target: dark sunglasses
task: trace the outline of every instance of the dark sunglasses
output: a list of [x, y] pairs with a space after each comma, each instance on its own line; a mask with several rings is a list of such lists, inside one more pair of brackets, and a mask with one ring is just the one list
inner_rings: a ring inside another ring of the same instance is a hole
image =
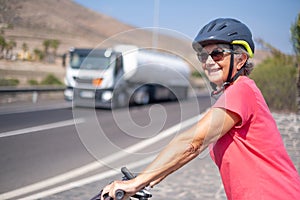
[[236, 53], [231, 50], [224, 49], [220, 50], [222, 49], [215, 49], [209, 54], [206, 52], [197, 53], [198, 58], [200, 62], [205, 63], [207, 61], [208, 57], [208, 56], [212, 56], [211, 57], [215, 62], [223, 60], [225, 56], [225, 53], [232, 53], [230, 52]]

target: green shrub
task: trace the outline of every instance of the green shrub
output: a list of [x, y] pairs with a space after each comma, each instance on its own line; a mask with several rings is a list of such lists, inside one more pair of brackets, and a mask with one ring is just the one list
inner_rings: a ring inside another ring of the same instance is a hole
[[17, 79], [0, 79], [0, 86], [17, 86], [19, 84], [19, 80]]
[[265, 99], [271, 110], [282, 111], [296, 111], [296, 85], [297, 69], [293, 61], [292, 57], [282, 54], [280, 55], [273, 55], [273, 57], [270, 57], [255, 67], [250, 77], [254, 79], [257, 85], [260, 89], [265, 98]]
[[192, 77], [198, 78], [202, 78], [204, 75], [200, 72], [196, 70], [194, 70], [191, 75], [192, 75]]
[[30, 79], [29, 81], [28, 79], [28, 84], [31, 85], [39, 85], [38, 81], [34, 79]]
[[49, 74], [48, 76], [44, 78], [41, 82], [41, 85], [63, 85], [61, 81], [56, 77], [52, 74]]

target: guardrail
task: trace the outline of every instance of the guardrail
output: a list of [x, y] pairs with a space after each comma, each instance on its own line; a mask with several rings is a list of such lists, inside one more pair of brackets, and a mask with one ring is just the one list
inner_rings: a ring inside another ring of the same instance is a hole
[[32, 86], [30, 87], [0, 87], [0, 94], [8, 94], [25, 93], [32, 93], [32, 101], [33, 103], [37, 102], [39, 93], [56, 92], [62, 92], [64, 91], [66, 87], [64, 86]]

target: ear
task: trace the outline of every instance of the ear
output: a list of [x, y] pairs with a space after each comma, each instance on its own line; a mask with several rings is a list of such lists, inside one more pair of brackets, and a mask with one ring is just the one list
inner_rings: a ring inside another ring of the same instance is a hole
[[243, 53], [244, 54], [241, 54], [238, 58], [236, 68], [237, 66], [237, 70], [239, 70], [243, 67], [246, 62], [248, 58], [248, 56], [247, 55]]

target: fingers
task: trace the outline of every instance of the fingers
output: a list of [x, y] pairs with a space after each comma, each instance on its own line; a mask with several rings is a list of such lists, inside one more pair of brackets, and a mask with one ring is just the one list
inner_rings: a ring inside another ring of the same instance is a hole
[[[116, 193], [118, 190], [124, 192], [122, 192], [124, 196], [122, 199], [127, 199], [131, 194], [135, 194], [135, 193], [134, 189], [132, 192], [130, 189], [130, 185], [128, 185], [128, 182], [130, 181], [115, 181], [108, 185], [103, 189], [101, 197], [101, 200], [109, 200], [105, 198], [108, 196], [114, 199], [115, 199]], [[106, 196], [103, 195], [107, 194], [106, 195]]]
[[106, 186], [103, 190], [101, 196], [101, 200], [108, 200], [115, 199], [116, 187], [115, 182], [111, 183], [111, 184]]
[[108, 193], [104, 193], [106, 194], [101, 194], [101, 195], [100, 199], [103, 200], [110, 200], [113, 198], [109, 196]]
[[103, 189], [101, 196], [101, 200], [108, 200], [108, 198], [106, 198], [110, 196], [109, 193], [111, 189], [111, 185], [112, 184], [108, 185]]

